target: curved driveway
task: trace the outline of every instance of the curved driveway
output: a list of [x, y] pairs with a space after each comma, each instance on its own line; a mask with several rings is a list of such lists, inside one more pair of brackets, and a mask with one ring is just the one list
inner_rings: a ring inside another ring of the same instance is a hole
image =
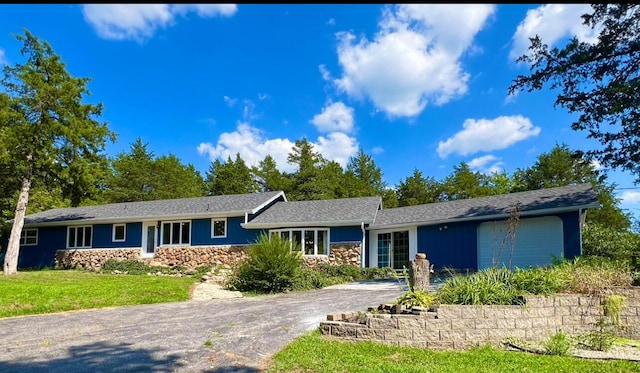
[[404, 290], [396, 280], [381, 280], [331, 287], [319, 290], [255, 297], [182, 302], [88, 310], [0, 319], [0, 372], [144, 372], [256, 372], [267, 358], [306, 331], [314, 329], [331, 313], [351, 311], [365, 311], [368, 307], [395, 300]]

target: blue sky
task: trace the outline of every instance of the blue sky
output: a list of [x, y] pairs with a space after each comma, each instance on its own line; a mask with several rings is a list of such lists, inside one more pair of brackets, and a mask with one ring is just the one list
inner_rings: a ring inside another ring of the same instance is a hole
[[[556, 143], [566, 143], [573, 149], [590, 149], [600, 146], [569, 127], [575, 117], [554, 106], [554, 93], [546, 91], [508, 96], [507, 89], [516, 75], [528, 73], [528, 66], [515, 63], [515, 58], [527, 50], [529, 37], [538, 34], [549, 44], [561, 47], [572, 34], [589, 42], [598, 34], [582, 26], [579, 15], [591, 9], [586, 5], [549, 4], [497, 5], [166, 5], [0, 5], [0, 65], [21, 62], [20, 43], [13, 37], [25, 28], [51, 44], [75, 77], [91, 77], [89, 102], [104, 103], [103, 119], [118, 136], [117, 143], [107, 145], [109, 156], [129, 149], [131, 143], [139, 136], [156, 155], [173, 153], [185, 163], [191, 163], [204, 175], [213, 158], [240, 155], [252, 166], [271, 153], [283, 171], [294, 171], [285, 159], [295, 140], [306, 136], [325, 157], [345, 165], [360, 147], [373, 157], [391, 187], [417, 169], [440, 180], [452, 172], [454, 166], [465, 160], [476, 171], [488, 173], [503, 169], [510, 174], [518, 168], [530, 167], [540, 153], [549, 151]], [[632, 174], [608, 170], [609, 180], [618, 184], [623, 208], [640, 215], [640, 190], [634, 188]]]

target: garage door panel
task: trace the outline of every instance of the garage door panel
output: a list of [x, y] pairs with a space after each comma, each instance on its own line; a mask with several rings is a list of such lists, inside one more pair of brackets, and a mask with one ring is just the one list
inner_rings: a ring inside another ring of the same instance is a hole
[[[557, 217], [543, 217], [539, 218], [520, 219], [515, 236], [515, 242], [511, 260], [512, 268], [518, 267], [523, 268], [550, 264], [553, 256], [560, 257], [564, 249], [562, 220]], [[478, 230], [478, 269], [493, 267], [493, 256], [498, 257], [499, 250], [505, 236], [506, 228], [506, 220], [494, 222], [486, 222], [479, 225]], [[507, 239], [499, 256], [498, 266], [508, 266], [512, 243]]]

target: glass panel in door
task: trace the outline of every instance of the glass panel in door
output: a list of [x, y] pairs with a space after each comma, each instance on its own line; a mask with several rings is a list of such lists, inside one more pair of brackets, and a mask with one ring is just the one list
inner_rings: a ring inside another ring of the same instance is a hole
[[151, 254], [151, 255], [155, 253], [156, 243], [156, 227], [153, 225], [148, 225], [146, 231], [146, 239], [145, 254]]
[[409, 249], [409, 231], [401, 231], [399, 232], [393, 232], [393, 268], [397, 270], [402, 270], [405, 265], [408, 269], [410, 268]]
[[382, 234], [378, 234], [378, 267], [381, 268], [387, 267], [391, 264], [389, 262], [390, 258], [389, 256], [391, 241], [391, 233], [384, 233]]

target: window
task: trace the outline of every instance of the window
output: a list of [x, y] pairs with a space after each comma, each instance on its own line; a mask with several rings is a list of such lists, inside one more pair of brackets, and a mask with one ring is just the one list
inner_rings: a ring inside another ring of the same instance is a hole
[[92, 226], [80, 226], [76, 227], [68, 227], [67, 244], [67, 248], [90, 248], [92, 239]]
[[112, 241], [115, 242], [124, 242], [126, 239], [126, 224], [114, 224], [113, 226], [112, 237]]
[[179, 222], [168, 222], [162, 224], [162, 245], [190, 245], [190, 221], [181, 221]]
[[20, 245], [25, 246], [32, 246], [37, 245], [38, 241], [38, 229], [23, 229], [21, 234], [20, 241]]
[[299, 245], [301, 250], [304, 252], [304, 255], [328, 255], [328, 230], [324, 229], [289, 229], [287, 230], [274, 230], [269, 233], [274, 234], [279, 234], [282, 238], [290, 240], [292, 245]]
[[222, 218], [224, 219], [212, 219], [212, 238], [223, 238], [227, 236], [226, 227], [227, 229], [227, 222], [226, 218]]

